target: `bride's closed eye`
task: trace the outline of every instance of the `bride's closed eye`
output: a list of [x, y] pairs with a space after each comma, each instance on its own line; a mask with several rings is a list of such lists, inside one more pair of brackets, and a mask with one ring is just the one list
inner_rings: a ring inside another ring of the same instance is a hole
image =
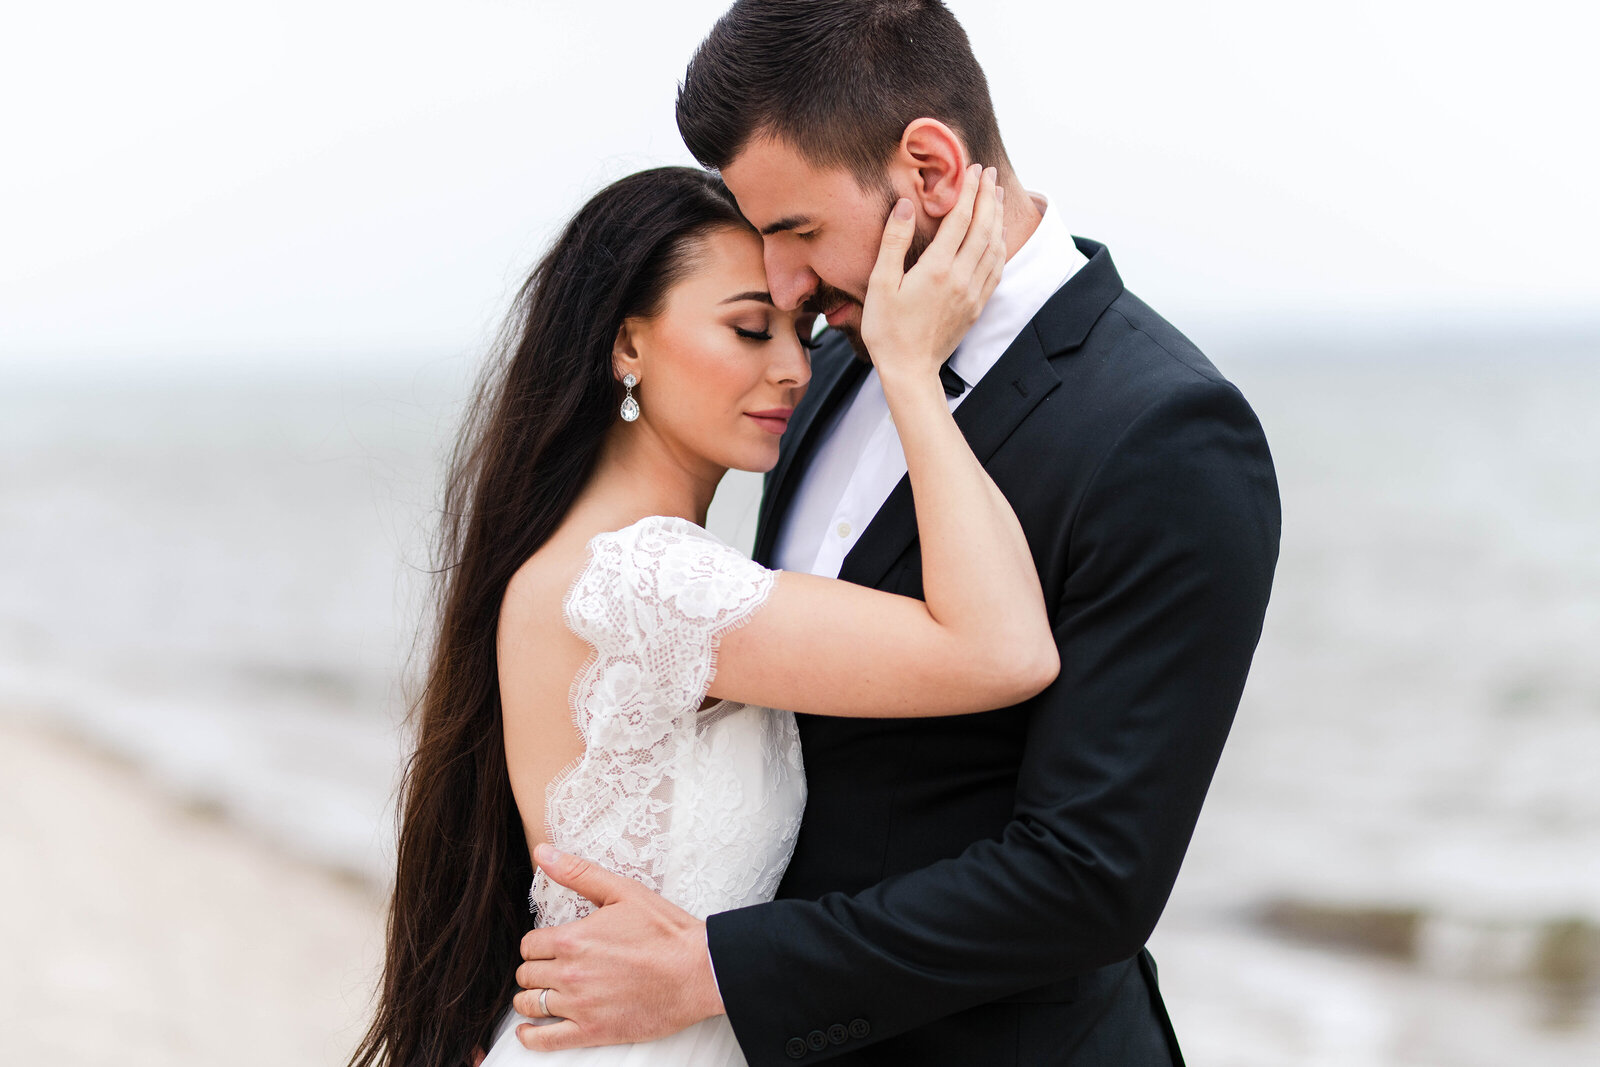
[[[773, 337], [770, 331], [765, 329], [758, 331], [749, 330], [735, 325], [734, 329], [737, 335], [745, 339], [760, 342], [772, 341]], [[797, 333], [797, 339], [806, 350], [815, 350], [820, 344], [804, 334]]]

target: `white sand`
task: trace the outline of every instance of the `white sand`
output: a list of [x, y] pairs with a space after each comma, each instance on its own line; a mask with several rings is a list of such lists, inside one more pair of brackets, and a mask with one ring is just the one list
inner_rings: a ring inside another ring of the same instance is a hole
[[227, 824], [175, 805], [130, 769], [60, 736], [0, 716], [0, 1064], [80, 1065], [341, 1064], [363, 1028], [382, 949], [381, 902], [374, 893], [284, 854]]
[[[365, 1023], [381, 950], [381, 903], [371, 891], [286, 854], [232, 825], [181, 807], [126, 766], [43, 727], [20, 724], [0, 713], [0, 1064], [88, 1065], [342, 1065]], [[1533, 989], [1427, 974], [1414, 967], [1285, 943], [1235, 920], [1226, 922], [1179, 893], [1154, 941], [1164, 989], [1190, 1063], [1215, 1067], [1494, 1067], [1531, 1062], [1547, 1067], [1589, 1067], [1600, 1026], [1600, 1012], [1559, 1030], [1541, 1028]]]

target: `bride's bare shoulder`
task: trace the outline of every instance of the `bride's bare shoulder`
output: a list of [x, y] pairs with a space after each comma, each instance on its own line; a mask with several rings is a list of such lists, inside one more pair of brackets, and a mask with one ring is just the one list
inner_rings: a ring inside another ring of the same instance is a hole
[[562, 527], [521, 565], [508, 582], [501, 606], [501, 640], [505, 642], [509, 630], [561, 625], [563, 599], [586, 562], [589, 534]]
[[[538, 789], [575, 752], [568, 701], [570, 687], [590, 649], [566, 624], [563, 609], [564, 598], [584, 564], [588, 536], [560, 529], [520, 566], [509, 581], [500, 606], [496, 645], [498, 678], [514, 788], [534, 782]], [[546, 767], [547, 756], [556, 762]], [[531, 803], [534, 793], [523, 799]]]
[[562, 601], [584, 564], [587, 538], [560, 530], [518, 567], [508, 583], [501, 603], [496, 646], [498, 678], [508, 774], [531, 844], [543, 838], [545, 792], [549, 782], [583, 752], [583, 742], [575, 728], [569, 701], [572, 684], [590, 650], [565, 624]]

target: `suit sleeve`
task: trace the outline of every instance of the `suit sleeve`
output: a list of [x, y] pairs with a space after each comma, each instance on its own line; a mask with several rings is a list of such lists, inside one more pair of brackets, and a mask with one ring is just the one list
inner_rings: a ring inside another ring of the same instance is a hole
[[[1062, 666], [1057, 682], [1028, 704], [1029, 724], [1013, 816], [999, 838], [977, 841], [957, 857], [885, 880], [862, 893], [773, 902], [711, 916], [707, 926], [711, 951], [732, 1025], [752, 1067], [792, 1063], [794, 1038], [845, 1020], [864, 1020], [874, 1042], [967, 1008], [1128, 959], [1140, 952], [1166, 904], [1232, 720], [1261, 630], [1277, 556], [1281, 514], [1272, 463], [1259, 424], [1238, 391], [1226, 383], [1196, 379], [1133, 418], [1099, 461], [1062, 547], [1067, 559], [1059, 589], [1047, 589]], [[805, 1049], [806, 1062], [826, 1060], [846, 1048]]]

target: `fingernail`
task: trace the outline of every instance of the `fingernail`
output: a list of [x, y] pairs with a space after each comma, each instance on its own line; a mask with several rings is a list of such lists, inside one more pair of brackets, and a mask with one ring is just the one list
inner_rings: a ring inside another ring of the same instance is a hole
[[911, 202], [908, 198], [901, 198], [896, 203], [893, 214], [895, 218], [902, 221], [912, 218], [913, 208]]
[[534, 849], [534, 860], [540, 867], [548, 867], [559, 863], [563, 857], [563, 854], [550, 845], [541, 843]]
[[1004, 187], [996, 185], [996, 196], [997, 202], [1003, 203], [1005, 196], [1005, 191]]

